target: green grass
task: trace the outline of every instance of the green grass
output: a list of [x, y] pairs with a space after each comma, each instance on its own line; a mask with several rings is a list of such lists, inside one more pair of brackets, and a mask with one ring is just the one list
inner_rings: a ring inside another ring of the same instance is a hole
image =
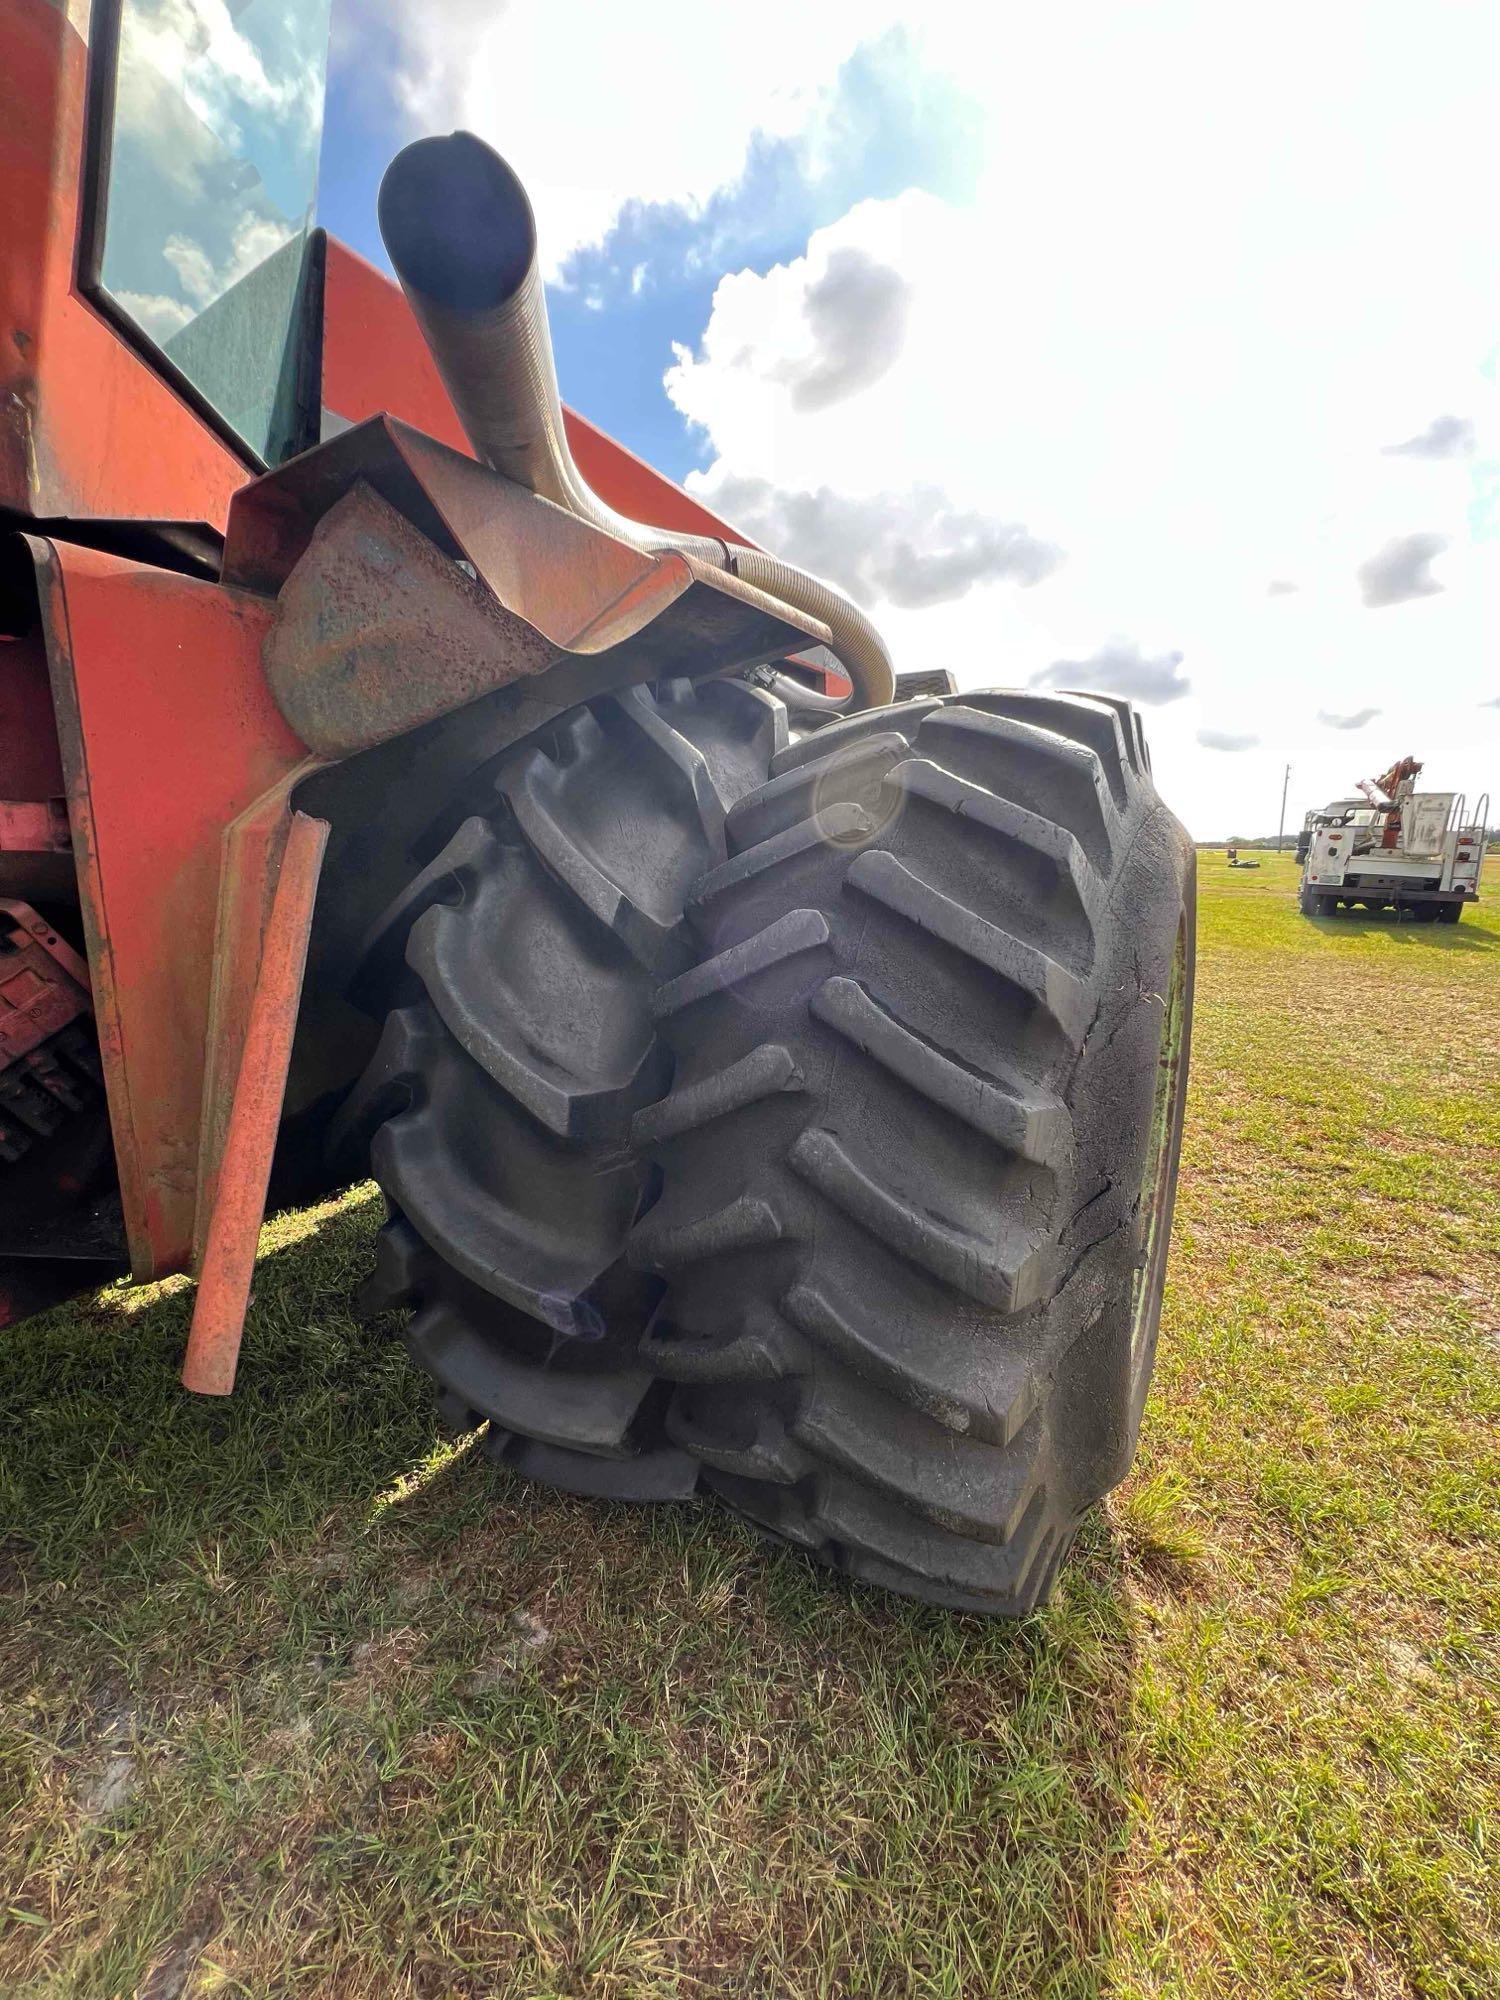
[[188, 1400], [174, 1384], [189, 1299], [183, 1281], [102, 1296], [0, 1336], [0, 1991], [7, 1995], [778, 1995], [1487, 1996], [1500, 1989], [1497, 1387], [1500, 1383], [1500, 925], [1492, 908], [1452, 929], [1298, 917], [1287, 861], [1237, 875], [1203, 855], [1195, 1077], [1161, 1361], [1137, 1472], [1085, 1534], [1051, 1607], [1017, 1629], [902, 1606], [760, 1544], [716, 1510], [617, 1510], [530, 1490], [440, 1435], [396, 1344], [349, 1311], [377, 1215], [369, 1192], [268, 1226], [238, 1393], [228, 1405]]

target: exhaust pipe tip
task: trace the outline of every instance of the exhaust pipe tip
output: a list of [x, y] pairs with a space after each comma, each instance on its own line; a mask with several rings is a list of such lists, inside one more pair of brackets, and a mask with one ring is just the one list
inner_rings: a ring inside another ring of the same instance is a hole
[[461, 131], [414, 141], [397, 154], [383, 176], [376, 204], [381, 235], [403, 287], [455, 313], [479, 313], [499, 308], [517, 292], [535, 263], [537, 243], [535, 218], [520, 179], [495, 150], [471, 133]]

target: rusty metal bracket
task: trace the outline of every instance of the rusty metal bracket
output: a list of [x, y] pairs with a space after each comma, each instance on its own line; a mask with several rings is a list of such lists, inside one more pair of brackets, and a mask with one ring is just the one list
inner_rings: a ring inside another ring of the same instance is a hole
[[29, 1151], [37, 1136], [51, 1136], [59, 1116], [80, 1108], [76, 1055], [87, 1047], [75, 1025], [93, 1011], [87, 965], [46, 919], [25, 902], [0, 897], [0, 1161], [14, 1162]]
[[284, 584], [263, 654], [267, 682], [283, 716], [300, 737], [327, 757], [342, 757], [405, 733], [503, 684], [541, 674], [559, 658], [558, 651], [531, 627], [505, 613], [495, 599], [363, 481], [350, 488], [319, 523], [305, 553]]
[[45, 855], [70, 853], [71, 839], [65, 798], [55, 797], [42, 800], [0, 800], [0, 851]]
[[225, 582], [280, 599], [265, 653], [267, 679], [282, 715], [314, 752], [332, 759], [367, 749], [515, 681], [535, 678], [568, 659], [593, 658], [606, 685], [728, 671], [828, 641], [827, 629], [728, 574], [676, 553], [646, 554], [390, 417], [366, 422], [246, 487], [233, 502], [225, 560]]
[[0, 1029], [0, 1069], [22, 1057], [73, 1020], [92, 1011], [87, 964], [32, 907], [17, 899], [0, 898], [0, 919], [9, 919], [0, 929]]

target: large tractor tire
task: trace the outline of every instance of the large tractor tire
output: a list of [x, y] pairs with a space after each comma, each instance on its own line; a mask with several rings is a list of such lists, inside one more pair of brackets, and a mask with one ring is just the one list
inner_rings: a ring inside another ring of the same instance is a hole
[[365, 1151], [390, 1210], [363, 1303], [368, 1312], [409, 1305], [408, 1349], [441, 1386], [445, 1415], [464, 1427], [488, 1419], [487, 1450], [518, 1471], [575, 1492], [631, 1499], [681, 1498], [694, 1490], [697, 1466], [663, 1431], [664, 1394], [637, 1351], [662, 1285], [624, 1262], [626, 1236], [654, 1194], [653, 1170], [630, 1149], [631, 1116], [667, 1089], [671, 1060], [652, 1020], [652, 993], [690, 961], [681, 910], [694, 881], [725, 859], [725, 813], [762, 780], [787, 735], [783, 706], [745, 684], [673, 682], [600, 699], [569, 714], [500, 762], [487, 806], [466, 820], [375, 926], [355, 993], [387, 1019], [379, 1048], [343, 1113], [337, 1141], [351, 1163]]
[[864, 1580], [949, 1607], [1021, 1615], [1046, 1593], [1083, 1512], [1123, 1477], [1131, 1461], [1154, 1356], [1178, 1160], [1192, 1001], [1195, 878], [1192, 845], [1155, 793], [1139, 722], [1126, 704], [1052, 693], [998, 692], [911, 704], [855, 717], [780, 753], [770, 780], [729, 813], [729, 859], [700, 882], [689, 905], [702, 961], [663, 986], [656, 1009], [676, 1062], [671, 1092], [636, 1116], [636, 1140], [661, 1166], [662, 1195], [633, 1232], [636, 1265], [668, 1286], [641, 1351], [674, 1384], [666, 1429], [716, 1492], [761, 1528]]

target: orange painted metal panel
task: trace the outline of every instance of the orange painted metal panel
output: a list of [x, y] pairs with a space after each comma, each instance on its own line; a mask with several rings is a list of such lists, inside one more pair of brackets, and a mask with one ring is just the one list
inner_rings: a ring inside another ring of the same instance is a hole
[[394, 415], [460, 451], [470, 449], [431, 355], [398, 286], [337, 239], [327, 239], [324, 285], [322, 398], [325, 409], [351, 425], [382, 413]]
[[220, 1161], [182, 1378], [186, 1387], [200, 1394], [228, 1395], [233, 1387], [304, 975], [314, 901], [328, 834], [326, 822], [293, 812], [273, 871], [274, 887], [258, 960]]
[[62, 794], [62, 778], [54, 725], [45, 649], [39, 631], [12, 638], [0, 635], [0, 799], [45, 801]]
[[132, 1268], [141, 1280], [187, 1267], [193, 1244], [205, 1065], [225, 828], [308, 758], [276, 709], [261, 671], [260, 650], [275, 607], [265, 600], [74, 546], [30, 539], [37, 566], [104, 1067]]
[[232, 492], [247, 478], [249, 469], [76, 289], [75, 268], [84, 150], [87, 49], [65, 6], [52, 0], [0, 0], [4, 116], [0, 120], [0, 505], [35, 518], [92, 517], [202, 520], [222, 530]]

